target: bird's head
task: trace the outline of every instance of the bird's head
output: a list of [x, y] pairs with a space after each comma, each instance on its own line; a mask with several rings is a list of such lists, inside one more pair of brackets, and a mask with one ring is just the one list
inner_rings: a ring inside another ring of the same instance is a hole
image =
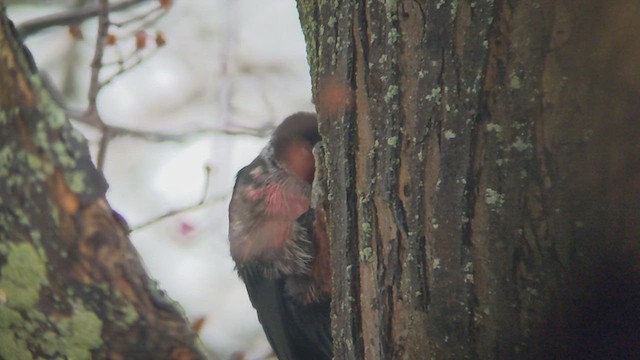
[[317, 118], [315, 114], [309, 113], [299, 112], [288, 117], [276, 128], [269, 143], [274, 158], [284, 169], [293, 175], [303, 179], [310, 184], [312, 183], [315, 171], [315, 160], [312, 152], [314, 145], [321, 140], [317, 126]]

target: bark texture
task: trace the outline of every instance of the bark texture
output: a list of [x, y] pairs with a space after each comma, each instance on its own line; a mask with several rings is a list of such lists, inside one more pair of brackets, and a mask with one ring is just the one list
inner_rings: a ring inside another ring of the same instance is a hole
[[634, 2], [578, 1], [459, 0], [341, 1], [297, 0], [306, 39], [315, 98], [326, 151], [328, 232], [332, 243], [333, 286], [332, 323], [336, 359], [449, 359], [632, 358], [640, 353], [640, 297], [638, 243], [640, 236], [640, 102], [640, 43], [639, 4]]
[[106, 183], [93, 165], [84, 139], [70, 124], [44, 88], [28, 50], [21, 43], [0, 4], [0, 358], [8, 360], [44, 358], [89, 359], [204, 359], [196, 336], [190, 329], [178, 305], [170, 300], [145, 273], [137, 253], [128, 239], [128, 227], [110, 208], [104, 197]]

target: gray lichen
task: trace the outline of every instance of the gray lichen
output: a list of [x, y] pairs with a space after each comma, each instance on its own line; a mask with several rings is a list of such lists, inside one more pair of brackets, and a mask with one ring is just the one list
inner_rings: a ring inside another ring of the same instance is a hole
[[496, 191], [496, 190], [490, 188], [486, 188], [488, 189], [485, 189], [485, 200], [486, 204], [490, 206], [492, 210], [493, 211], [497, 211], [501, 209], [504, 203], [504, 201], [505, 195]]

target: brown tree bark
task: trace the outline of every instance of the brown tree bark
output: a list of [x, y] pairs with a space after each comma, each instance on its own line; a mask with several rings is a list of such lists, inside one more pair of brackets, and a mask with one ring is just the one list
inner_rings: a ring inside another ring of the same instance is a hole
[[332, 249], [333, 279], [332, 323], [336, 359], [537, 359], [632, 358], [640, 356], [640, 265], [638, 247], [640, 236], [640, 37], [640, 3], [584, 0], [534, 1], [505, 0], [337, 1], [297, 0], [307, 45], [315, 98], [326, 149], [325, 162], [328, 184], [326, 210]]
[[79, 359], [205, 359], [196, 336], [190, 329], [178, 305], [170, 300], [145, 273], [137, 253], [128, 239], [127, 226], [110, 208], [105, 198], [106, 183], [93, 165], [84, 138], [70, 124], [44, 88], [28, 50], [19, 41], [2, 5], [0, 3], [0, 358], [5, 360], [42, 358]]

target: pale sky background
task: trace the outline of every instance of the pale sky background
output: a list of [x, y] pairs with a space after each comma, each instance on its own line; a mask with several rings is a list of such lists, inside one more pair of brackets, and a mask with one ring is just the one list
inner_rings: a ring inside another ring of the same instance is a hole
[[[151, 28], [151, 34], [160, 29], [166, 36], [168, 44], [138, 67], [119, 78], [103, 90], [99, 99], [100, 112], [107, 123], [138, 129], [181, 132], [196, 128], [238, 125], [254, 127], [274, 125], [293, 112], [313, 109], [304, 41], [294, 0], [177, 0], [167, 15]], [[205, 181], [205, 165], [211, 166], [209, 197], [225, 196], [220, 202], [167, 219], [131, 234], [132, 241], [141, 254], [150, 273], [173, 298], [180, 302], [189, 318], [207, 317], [200, 336], [210, 352], [221, 359], [227, 359], [235, 352], [247, 352], [247, 359], [258, 359], [270, 351], [242, 284], [233, 269], [227, 242], [227, 206], [236, 171], [254, 158], [267, 140], [248, 136], [202, 135], [181, 143], [152, 143], [132, 138], [120, 138], [112, 142], [107, 152], [105, 175], [110, 186], [107, 196], [113, 208], [124, 216], [132, 228], [164, 212], [194, 204], [201, 198]], [[27, 45], [33, 53], [40, 69], [46, 71], [57, 84], [61, 84], [71, 61], [79, 96], [75, 101], [79, 106], [84, 102], [95, 38], [95, 22], [88, 22], [83, 27], [84, 39], [75, 45], [66, 28], [54, 28], [28, 38]], [[9, 8], [9, 16], [17, 22], [60, 9], [50, 6]], [[99, 134], [89, 128], [81, 127], [95, 154]], [[119, 17], [129, 17], [134, 12], [123, 12]], [[108, 56], [114, 56], [114, 48], [107, 48]], [[120, 44], [124, 48], [132, 44], [130, 40]]]

